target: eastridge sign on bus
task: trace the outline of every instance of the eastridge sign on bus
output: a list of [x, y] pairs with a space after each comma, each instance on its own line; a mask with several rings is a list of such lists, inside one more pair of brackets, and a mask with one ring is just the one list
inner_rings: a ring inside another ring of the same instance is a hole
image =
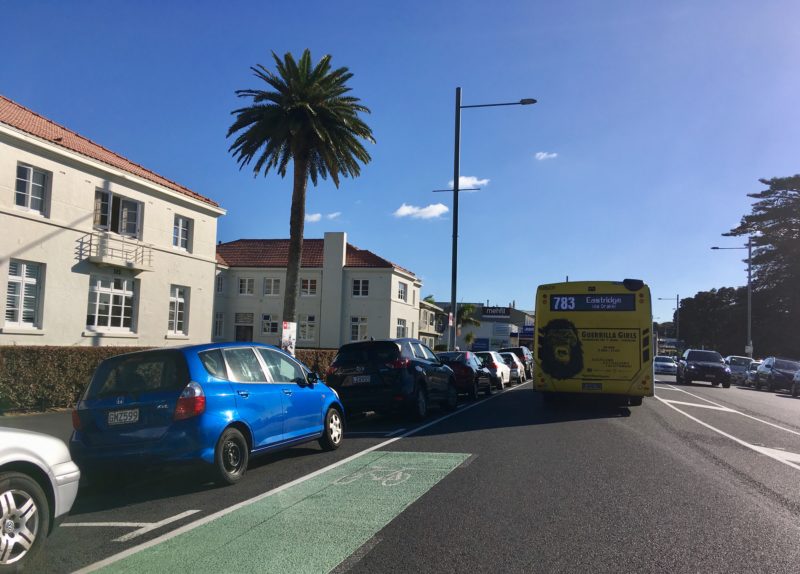
[[550, 297], [550, 311], [635, 311], [636, 307], [636, 298], [634, 294], [568, 294], [564, 295], [554, 295]]

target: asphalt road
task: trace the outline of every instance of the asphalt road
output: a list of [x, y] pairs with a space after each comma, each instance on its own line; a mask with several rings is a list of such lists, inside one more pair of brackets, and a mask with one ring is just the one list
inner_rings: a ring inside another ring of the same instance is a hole
[[[673, 385], [673, 377], [659, 377], [655, 397], [631, 408], [578, 399], [547, 409], [528, 383], [475, 404], [467, 403], [450, 417], [436, 411], [420, 431], [403, 419], [370, 417], [350, 424], [343, 447], [334, 453], [323, 453], [315, 443], [255, 460], [241, 484], [221, 489], [186, 474], [125, 476], [105, 491], [83, 489], [66, 524], [55, 531], [31, 572], [72, 572], [126, 552], [131, 555], [109, 566], [110, 571], [150, 572], [154, 566], [173, 571], [267, 571], [264, 560], [282, 560], [274, 571], [399, 572], [620, 572], [797, 572], [800, 568], [800, 488], [800, 399], [742, 388]], [[69, 433], [69, 414], [0, 419], [0, 425], [41, 428], [59, 437]], [[261, 559], [257, 550], [274, 539], [282, 542]], [[336, 466], [311, 478], [308, 474]]]

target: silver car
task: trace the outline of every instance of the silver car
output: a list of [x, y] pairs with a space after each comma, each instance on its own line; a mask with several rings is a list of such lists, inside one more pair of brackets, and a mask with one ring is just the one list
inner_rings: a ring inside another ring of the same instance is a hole
[[746, 384], [748, 369], [753, 361], [751, 358], [742, 356], [729, 356], [725, 358], [725, 363], [729, 366], [731, 373], [731, 381], [735, 383], [742, 384]]
[[48, 533], [67, 515], [77, 495], [80, 471], [72, 460], [65, 444], [59, 439], [46, 435], [29, 431], [0, 427], [0, 570], [13, 572], [24, 568], [41, 548]]
[[672, 356], [656, 356], [653, 358], [654, 370], [656, 374], [676, 375], [677, 371], [677, 364]]

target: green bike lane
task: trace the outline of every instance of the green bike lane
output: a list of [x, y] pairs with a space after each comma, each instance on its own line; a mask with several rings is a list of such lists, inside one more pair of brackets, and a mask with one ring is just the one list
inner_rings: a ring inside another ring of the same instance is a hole
[[245, 506], [166, 537], [109, 559], [83, 571], [138, 573], [159, 571], [178, 572], [283, 572], [322, 573], [331, 571], [405, 509], [427, 492], [469, 457], [467, 453], [426, 453], [373, 451], [294, 485], [270, 494]]

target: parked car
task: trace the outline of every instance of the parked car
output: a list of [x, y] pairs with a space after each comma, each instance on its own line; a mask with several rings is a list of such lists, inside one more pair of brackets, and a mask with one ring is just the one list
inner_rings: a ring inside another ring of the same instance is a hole
[[62, 440], [36, 432], [0, 427], [0, 572], [14, 572], [23, 570], [40, 550], [54, 527], [64, 519], [70, 510], [77, 495], [80, 476], [80, 470], [71, 459], [68, 449]]
[[695, 381], [709, 381], [714, 387], [721, 383], [724, 388], [730, 388], [730, 370], [719, 353], [715, 351], [705, 350], [688, 349], [683, 354], [678, 362], [676, 377], [676, 382], [690, 385]]
[[745, 385], [751, 387], [755, 385], [757, 374], [757, 368], [761, 365], [762, 361], [753, 360], [749, 365], [748, 370], [746, 374]]
[[525, 372], [525, 380], [533, 378], [534, 360], [531, 350], [524, 346], [519, 346], [517, 347], [508, 347], [499, 349], [498, 352], [513, 352], [520, 360], [524, 366]]
[[725, 362], [728, 366], [731, 372], [731, 382], [739, 384], [744, 384], [746, 380], [748, 368], [753, 361], [751, 358], [742, 356], [732, 356], [725, 357]]
[[372, 411], [381, 412], [404, 410], [419, 419], [426, 417], [430, 404], [440, 404], [448, 410], [456, 409], [458, 394], [456, 378], [452, 369], [446, 365], [425, 345], [416, 339], [404, 338], [356, 342], [342, 345], [328, 370], [326, 379], [329, 386], [336, 390], [349, 413]]
[[472, 400], [476, 399], [481, 391], [487, 395], [492, 393], [492, 384], [491, 373], [475, 353], [467, 351], [436, 352], [437, 357], [454, 372], [458, 392], [468, 394]]
[[244, 477], [250, 457], [317, 439], [324, 450], [334, 450], [342, 444], [344, 411], [336, 394], [302, 363], [276, 347], [254, 343], [217, 343], [138, 352], [112, 357], [101, 363], [73, 413], [74, 431], [69, 445], [72, 456], [84, 472], [98, 476], [119, 467], [151, 465], [156, 468], [169, 464], [196, 464], [212, 472], [212, 476], [221, 484], [234, 484]]
[[508, 352], [504, 352], [500, 354], [500, 356], [510, 368], [510, 380], [514, 380], [516, 384], [521, 384], [525, 379], [525, 373], [524, 366], [518, 357], [514, 353]]
[[484, 366], [488, 368], [491, 374], [492, 384], [494, 388], [502, 390], [507, 382], [510, 383], [511, 375], [511, 371], [509, 367], [502, 358], [498, 352], [492, 351], [475, 353], [482, 361]]
[[677, 371], [677, 364], [674, 358], [669, 356], [656, 356], [653, 358], [654, 370], [655, 374], [659, 374], [676, 375]]
[[790, 359], [775, 357], [767, 357], [757, 369], [755, 384], [755, 388], [759, 390], [765, 385], [770, 392], [781, 389], [791, 390], [793, 383], [794, 374], [800, 369], [800, 362], [794, 359]]
[[796, 398], [800, 392], [800, 369], [794, 375], [791, 388], [791, 395]]

